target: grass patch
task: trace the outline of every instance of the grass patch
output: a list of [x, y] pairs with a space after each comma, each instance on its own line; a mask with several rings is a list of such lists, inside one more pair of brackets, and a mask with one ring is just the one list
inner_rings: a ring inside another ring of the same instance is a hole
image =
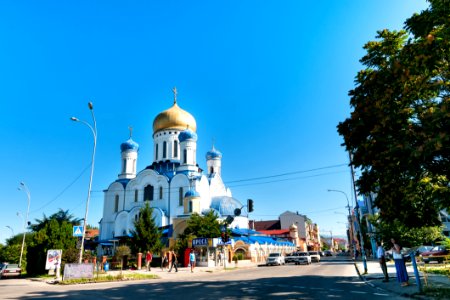
[[419, 270], [426, 273], [438, 274], [448, 276], [450, 276], [450, 268], [447, 266], [443, 266], [443, 265], [441, 266], [437, 266], [429, 267], [431, 266], [423, 267], [424, 266], [419, 267]]
[[450, 299], [450, 288], [444, 287], [425, 287], [423, 290], [422, 294], [430, 297], [433, 299]]
[[155, 279], [159, 278], [157, 275], [153, 274], [120, 274], [116, 275], [99, 275], [98, 277], [90, 278], [85, 278], [65, 280], [58, 283], [64, 285], [79, 284], [89, 283], [106, 282], [117, 281], [136, 280]]

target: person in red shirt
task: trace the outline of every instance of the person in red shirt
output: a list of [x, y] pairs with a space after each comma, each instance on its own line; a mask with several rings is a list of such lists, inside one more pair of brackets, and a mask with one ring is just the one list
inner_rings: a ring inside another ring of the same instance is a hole
[[150, 271], [151, 269], [152, 253], [149, 251], [147, 251], [146, 258], [146, 263], [147, 271]]

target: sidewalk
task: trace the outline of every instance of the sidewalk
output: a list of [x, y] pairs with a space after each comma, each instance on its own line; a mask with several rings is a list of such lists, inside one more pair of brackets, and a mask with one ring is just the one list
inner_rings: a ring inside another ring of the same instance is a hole
[[[174, 268], [170, 273], [166, 267], [164, 270], [158, 267], [152, 267], [150, 271], [146, 271], [145, 268], [138, 270], [123, 270], [122, 272], [125, 274], [131, 274], [135, 273], [142, 274], [152, 274], [156, 275], [161, 279], [178, 279], [190, 277], [196, 277], [206, 272], [209, 273], [223, 272], [227, 270], [237, 269], [252, 268], [259, 266], [255, 263], [243, 265], [239, 265], [239, 263], [236, 267], [234, 262], [226, 265], [226, 270], [224, 266], [208, 267], [195, 267], [194, 271], [192, 274], [189, 267], [179, 267], [176, 273]], [[106, 272], [111, 275], [116, 275], [120, 273], [120, 270], [114, 270]]]
[[[416, 279], [414, 275], [414, 271], [410, 262], [406, 264], [409, 277], [409, 286], [403, 287], [397, 282], [396, 271], [394, 262], [388, 262], [387, 266], [389, 277], [389, 282], [383, 282], [384, 277], [380, 266], [377, 260], [367, 260], [367, 274], [364, 274], [364, 266], [361, 260], [355, 261], [355, 266], [361, 278], [367, 283], [373, 287], [399, 295], [403, 296], [410, 297], [419, 293], [418, 287], [416, 283]], [[419, 271], [422, 288], [429, 287], [439, 288], [440, 287], [450, 287], [450, 279], [446, 276], [434, 274], [427, 274], [426, 278], [428, 282], [425, 282], [423, 273]]]

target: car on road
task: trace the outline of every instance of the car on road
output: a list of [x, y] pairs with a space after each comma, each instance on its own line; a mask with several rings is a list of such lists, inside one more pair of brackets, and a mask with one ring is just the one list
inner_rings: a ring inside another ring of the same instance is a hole
[[422, 258], [425, 263], [428, 263], [432, 261], [435, 261], [439, 263], [442, 263], [446, 258], [447, 255], [447, 261], [448, 259], [449, 261], [450, 257], [448, 257], [450, 253], [450, 251], [443, 246], [435, 246], [429, 251], [424, 252], [421, 254]]
[[21, 275], [21, 269], [18, 264], [1, 263], [0, 266], [0, 280], [1, 278], [12, 277], [20, 277]]
[[297, 258], [295, 262], [296, 265], [301, 264], [311, 264], [311, 257], [308, 252], [297, 252]]
[[310, 251], [308, 252], [311, 258], [311, 261], [316, 262], [320, 262], [320, 256], [318, 252], [316, 251]]
[[324, 252], [325, 256], [333, 256], [333, 255], [332, 251], [328, 250], [327, 250]]
[[277, 252], [273, 253], [270, 253], [267, 259], [266, 264], [267, 265], [284, 265], [285, 263], [285, 258], [281, 253]]
[[411, 248], [404, 253], [404, 259], [409, 262], [411, 261], [411, 254], [414, 253], [416, 257], [420, 256], [422, 253], [430, 251], [433, 247], [434, 246], [430, 246], [422, 245], [423, 246], [418, 246]]
[[292, 252], [294, 253], [291, 253], [285, 256], [285, 263], [293, 263], [297, 260], [298, 254], [297, 252]]

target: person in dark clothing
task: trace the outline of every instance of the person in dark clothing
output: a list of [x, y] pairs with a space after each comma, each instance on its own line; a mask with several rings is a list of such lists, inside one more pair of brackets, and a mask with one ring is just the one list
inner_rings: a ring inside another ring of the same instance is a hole
[[178, 264], [177, 256], [175, 252], [176, 251], [171, 250], [169, 256], [169, 263], [170, 267], [169, 272], [171, 272], [172, 268], [175, 267], [175, 272], [178, 272], [177, 264]]

